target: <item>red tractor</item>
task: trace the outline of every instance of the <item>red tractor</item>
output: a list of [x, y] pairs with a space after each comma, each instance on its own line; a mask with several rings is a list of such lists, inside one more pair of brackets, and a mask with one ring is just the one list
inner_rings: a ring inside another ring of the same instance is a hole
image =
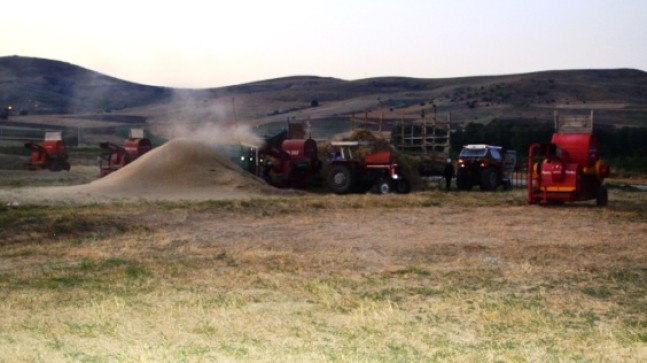
[[598, 206], [605, 206], [608, 201], [608, 192], [606, 186], [602, 184], [604, 178], [608, 176], [611, 169], [600, 160], [599, 150], [600, 150], [598, 137], [592, 133], [592, 113], [590, 121], [586, 120], [578, 127], [574, 127], [572, 122], [560, 122], [559, 117], [555, 116], [556, 130], [552, 137], [551, 143], [545, 144], [533, 144], [529, 150], [528, 183], [528, 204], [541, 203], [545, 204], [592, 200], [595, 199]]
[[68, 157], [66, 145], [62, 138], [62, 133], [59, 131], [45, 132], [45, 139], [42, 145], [31, 142], [24, 144], [26, 148], [32, 149], [31, 159], [27, 164], [28, 170], [40, 170], [47, 169], [56, 172], [63, 170], [70, 171], [70, 165], [68, 161]]
[[118, 170], [152, 149], [152, 145], [149, 139], [144, 137], [144, 133], [143, 129], [130, 129], [130, 137], [124, 141], [124, 146], [122, 147], [109, 142], [104, 142], [100, 144], [101, 148], [108, 151], [99, 158], [100, 176], [102, 177], [107, 175], [114, 171]]
[[344, 194], [352, 192], [365, 192], [376, 185], [380, 194], [386, 194], [394, 190], [399, 193], [410, 193], [411, 187], [409, 180], [402, 175], [399, 164], [393, 154], [389, 151], [366, 154], [361, 160], [354, 159], [352, 151], [356, 146], [365, 145], [358, 141], [340, 141], [331, 143], [337, 150], [331, 163], [327, 177], [328, 188], [337, 194]]

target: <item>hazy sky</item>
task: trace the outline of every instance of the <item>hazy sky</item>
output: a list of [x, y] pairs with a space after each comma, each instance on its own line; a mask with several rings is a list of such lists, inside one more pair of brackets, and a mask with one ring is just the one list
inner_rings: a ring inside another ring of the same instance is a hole
[[348, 80], [384, 76], [402, 76], [432, 78], [519, 73], [555, 69], [608, 68], [633, 68], [647, 70], [647, 0], [318, 0], [145, 1], [137, 0], [86, 1], [52, 0], [21, 0], [3, 4], [0, 25], [0, 56], [14, 55], [38, 57], [64, 61], [122, 79], [139, 83], [175, 87], [215, 87], [293, 75], [311, 75], [335, 77]]

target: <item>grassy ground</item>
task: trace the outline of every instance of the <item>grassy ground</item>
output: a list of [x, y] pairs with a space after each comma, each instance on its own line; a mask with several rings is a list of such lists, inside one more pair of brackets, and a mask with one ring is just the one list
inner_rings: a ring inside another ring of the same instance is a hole
[[400, 195], [313, 196], [196, 203], [160, 203], [75, 206], [42, 206], [0, 207], [0, 362], [80, 361], [87, 362], [191, 362], [214, 361], [255, 362], [519, 362], [637, 362], [647, 360], [647, 193], [611, 188], [609, 208], [596, 208], [590, 203], [552, 207], [526, 206], [522, 190], [505, 193], [450, 193], [434, 191]]

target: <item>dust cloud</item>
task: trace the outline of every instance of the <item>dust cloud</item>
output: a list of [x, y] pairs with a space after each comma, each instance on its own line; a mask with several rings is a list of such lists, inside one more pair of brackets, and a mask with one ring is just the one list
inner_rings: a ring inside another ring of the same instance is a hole
[[247, 122], [237, 120], [236, 113], [236, 102], [240, 103], [240, 100], [236, 101], [232, 98], [225, 97], [215, 98], [206, 90], [197, 91], [185, 90], [176, 90], [173, 97], [171, 110], [161, 121], [166, 124], [167, 133], [170, 139], [179, 138], [192, 139], [212, 146], [241, 145], [256, 147], [262, 146], [263, 140], [253, 132]]
[[253, 147], [259, 147], [263, 145], [263, 140], [252, 132], [249, 126], [245, 125], [235, 124], [224, 125], [213, 123], [206, 123], [202, 124], [173, 124], [171, 127], [171, 135], [175, 138], [181, 138], [190, 139], [214, 146], [237, 145], [241, 145]]

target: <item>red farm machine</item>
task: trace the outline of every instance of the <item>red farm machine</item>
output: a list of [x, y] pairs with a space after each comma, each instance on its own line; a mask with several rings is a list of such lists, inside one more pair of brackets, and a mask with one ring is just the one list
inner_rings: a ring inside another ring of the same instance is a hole
[[605, 206], [608, 200], [608, 194], [606, 186], [602, 184], [604, 178], [609, 175], [609, 167], [600, 160], [600, 150], [599, 139], [593, 132], [593, 112], [590, 117], [578, 118], [572, 117], [561, 120], [556, 112], [555, 117], [555, 132], [550, 143], [544, 144], [533, 144], [529, 150], [528, 185], [528, 204], [541, 203], [545, 204], [592, 200], [596, 200], [596, 205]]
[[298, 188], [304, 187], [310, 179], [318, 175], [323, 163], [318, 159], [318, 150], [316, 141], [309, 137], [305, 139], [305, 132], [302, 124], [288, 124], [288, 129], [280, 132], [273, 136], [266, 139], [264, 145], [260, 147], [247, 147], [245, 153], [241, 157], [242, 167], [265, 180], [269, 184], [281, 188], [289, 187]]
[[318, 158], [317, 144], [312, 138], [306, 139], [289, 139], [283, 140], [279, 146], [269, 145], [261, 150], [262, 157], [265, 162], [261, 171], [261, 177], [265, 179], [269, 184], [279, 187], [303, 187], [307, 179], [317, 174], [321, 168], [321, 162]]
[[123, 147], [109, 142], [104, 142], [100, 144], [101, 148], [107, 151], [99, 158], [100, 176], [103, 177], [123, 167], [152, 149], [152, 145], [150, 140], [144, 136], [144, 129], [130, 129], [130, 137], [124, 141]]
[[70, 166], [68, 159], [67, 148], [65, 143], [62, 138], [62, 132], [58, 131], [45, 132], [45, 139], [42, 145], [32, 142], [27, 142], [24, 146], [32, 150], [30, 161], [26, 164], [29, 170], [42, 170], [46, 169], [57, 172], [63, 170], [70, 171]]

